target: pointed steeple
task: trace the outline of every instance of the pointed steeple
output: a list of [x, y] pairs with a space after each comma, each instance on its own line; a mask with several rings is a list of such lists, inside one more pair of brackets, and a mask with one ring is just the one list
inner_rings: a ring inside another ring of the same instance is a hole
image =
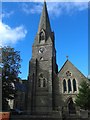
[[44, 1], [43, 9], [42, 12], [39, 25], [38, 32], [39, 34], [42, 29], [46, 31], [48, 33], [52, 32], [51, 31], [51, 28], [48, 14], [46, 2]]

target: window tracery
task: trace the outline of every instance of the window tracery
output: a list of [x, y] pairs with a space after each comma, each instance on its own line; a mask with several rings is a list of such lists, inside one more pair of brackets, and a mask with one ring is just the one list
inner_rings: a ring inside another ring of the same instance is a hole
[[67, 76], [71, 76], [71, 72], [69, 71], [67, 71], [66, 74]]
[[39, 76], [38, 83], [38, 87], [45, 88], [43, 87], [47, 87], [47, 79], [43, 76], [42, 72]]
[[75, 82], [77, 82], [75, 78], [73, 79], [63, 79], [62, 85], [63, 91], [63, 93], [73, 93], [77, 91], [77, 83]]

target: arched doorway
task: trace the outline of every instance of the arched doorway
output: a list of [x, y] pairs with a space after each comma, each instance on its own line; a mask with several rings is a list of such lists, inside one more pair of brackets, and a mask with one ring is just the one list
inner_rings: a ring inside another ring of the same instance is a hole
[[68, 108], [69, 114], [76, 114], [75, 104], [74, 103], [72, 99], [73, 98], [69, 98], [68, 103]]

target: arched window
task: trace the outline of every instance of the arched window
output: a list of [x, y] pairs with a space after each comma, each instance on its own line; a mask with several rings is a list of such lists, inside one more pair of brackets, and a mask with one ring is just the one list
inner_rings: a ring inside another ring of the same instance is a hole
[[42, 30], [40, 34], [40, 43], [44, 43], [45, 41], [45, 32]]
[[43, 82], [43, 87], [46, 87], [46, 79], [44, 77]]
[[40, 35], [40, 40], [44, 40], [45, 39], [44, 32], [41, 32]]
[[64, 78], [63, 83], [63, 91], [66, 92], [67, 90], [66, 84], [66, 80]]
[[74, 92], [77, 91], [76, 82], [75, 78], [74, 80], [73, 78], [73, 90]]
[[47, 80], [44, 76], [42, 72], [41, 74], [40, 72], [38, 82], [38, 87], [42, 88], [47, 86]]
[[71, 80], [69, 78], [68, 83], [68, 92], [72, 91], [71, 84]]

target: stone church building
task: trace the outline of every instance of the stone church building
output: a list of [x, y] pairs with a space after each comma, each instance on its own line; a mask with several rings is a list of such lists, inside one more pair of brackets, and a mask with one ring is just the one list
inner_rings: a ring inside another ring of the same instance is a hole
[[87, 79], [68, 59], [66, 61], [60, 70], [58, 70], [58, 66], [56, 62], [56, 57], [55, 40], [54, 33], [51, 28], [46, 3], [45, 1], [44, 3], [42, 12], [38, 29], [32, 48], [32, 57], [29, 63], [29, 69], [27, 89], [28, 89], [27, 93], [26, 102], [25, 101], [26, 106], [25, 110], [26, 110], [28, 114], [35, 115], [53, 115], [55, 114], [57, 116], [61, 114], [60, 111], [63, 111], [67, 113], [76, 113], [77, 109], [75, 105], [75, 98], [78, 93], [78, 88], [82, 80], [87, 80]]

